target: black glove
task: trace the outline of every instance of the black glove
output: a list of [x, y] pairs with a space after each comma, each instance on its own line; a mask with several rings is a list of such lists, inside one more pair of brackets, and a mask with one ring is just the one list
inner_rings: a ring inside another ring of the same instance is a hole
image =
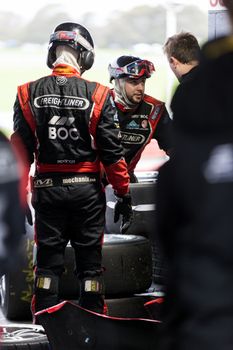
[[124, 234], [128, 229], [133, 219], [133, 213], [131, 203], [131, 195], [128, 193], [123, 196], [117, 196], [117, 201], [115, 205], [114, 212], [114, 223], [115, 223], [119, 220], [120, 216], [121, 214], [122, 216], [122, 222], [120, 228], [121, 233]]
[[28, 204], [26, 202], [25, 215], [30, 226], [31, 225], [32, 227], [33, 223], [32, 214], [30, 208]]

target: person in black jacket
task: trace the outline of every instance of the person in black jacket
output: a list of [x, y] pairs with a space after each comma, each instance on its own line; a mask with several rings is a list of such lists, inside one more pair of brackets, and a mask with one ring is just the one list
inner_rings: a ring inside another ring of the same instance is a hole
[[108, 180], [112, 185], [118, 200], [115, 207], [116, 218], [123, 214], [123, 232], [127, 229], [132, 213], [129, 189], [129, 178], [120, 140], [117, 112], [108, 88], [98, 83], [85, 80], [81, 77], [84, 72], [92, 67], [94, 60], [94, 42], [88, 30], [80, 24], [68, 22], [57, 26], [50, 37], [47, 64], [53, 71], [50, 75], [18, 87], [17, 98], [14, 107], [14, 132], [12, 142], [17, 143], [17, 135], [21, 138], [31, 164], [35, 161], [35, 173], [32, 183], [32, 204], [35, 210], [35, 228], [37, 248], [37, 264], [35, 272], [34, 294], [31, 307], [33, 312], [49, 307], [59, 302], [59, 281], [64, 269], [64, 252], [69, 239], [75, 252], [76, 271], [81, 287], [79, 302], [80, 306], [100, 313], [104, 312], [104, 289], [102, 259], [102, 246], [105, 216], [105, 194], [100, 181], [100, 162], [103, 164]]
[[[172, 106], [174, 121], [174, 154], [172, 160], [161, 169], [158, 184], [158, 202], [157, 206], [159, 238], [168, 262], [167, 290], [163, 312], [163, 321], [159, 338], [160, 342], [158, 349], [197, 350], [215, 350], [219, 349], [230, 350], [233, 346], [233, 335], [232, 331], [233, 319], [233, 281], [232, 277], [233, 257], [232, 253], [233, 245], [233, 218], [232, 214], [233, 196], [233, 113], [232, 95], [233, 69], [233, 40], [231, 35], [208, 42], [202, 47], [200, 63], [194, 77], [180, 84], [176, 91], [172, 101]], [[228, 7], [230, 16], [233, 24], [233, 0], [223, 0], [224, 4]]]
[[193, 75], [194, 75], [196, 71], [196, 67], [198, 66], [200, 57], [200, 47], [197, 38], [192, 34], [188, 32], [182, 32], [172, 36], [168, 38], [164, 45], [163, 49], [165, 54], [166, 55], [171, 69], [180, 83], [188, 79]]

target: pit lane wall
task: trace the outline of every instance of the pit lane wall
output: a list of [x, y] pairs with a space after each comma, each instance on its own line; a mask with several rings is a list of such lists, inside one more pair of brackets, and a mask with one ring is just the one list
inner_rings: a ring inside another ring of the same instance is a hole
[[229, 33], [230, 29], [230, 25], [227, 14], [226, 9], [223, 5], [222, 0], [205, 0], [208, 1], [208, 36], [209, 40], [214, 39], [217, 37], [224, 35]]

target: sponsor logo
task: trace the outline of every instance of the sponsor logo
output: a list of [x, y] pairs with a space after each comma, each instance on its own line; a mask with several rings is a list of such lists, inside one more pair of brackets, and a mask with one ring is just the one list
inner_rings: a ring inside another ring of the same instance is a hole
[[161, 106], [157, 106], [154, 111], [151, 117], [152, 120], [155, 120], [158, 116], [160, 112]]
[[134, 119], [148, 119], [148, 115], [139, 115], [135, 114], [134, 116], [133, 114], [131, 118]]
[[34, 99], [34, 104], [36, 108], [45, 108], [47, 107], [61, 109], [73, 109], [86, 110], [89, 106], [90, 104], [88, 100], [84, 98], [77, 97], [71, 96], [66, 96], [62, 97], [59, 95], [44, 95], [38, 97]]
[[96, 178], [92, 178], [87, 176], [81, 176], [83, 177], [78, 177], [66, 178], [62, 179], [62, 183], [63, 185], [67, 185], [75, 183], [92, 183], [96, 182]]
[[146, 129], [148, 125], [148, 121], [147, 120], [143, 120], [141, 123], [142, 128], [145, 129]]
[[56, 79], [56, 84], [60, 86], [62, 86], [66, 84], [68, 80], [67, 79], [65, 76], [57, 76]]
[[76, 118], [72, 117], [52, 116], [54, 117], [50, 120], [48, 124], [54, 126], [49, 126], [48, 129], [48, 138], [54, 140], [58, 138], [58, 139], [65, 140], [70, 137], [73, 140], [77, 140], [79, 137], [79, 132], [77, 128], [73, 127], [72, 126]]
[[121, 139], [123, 143], [132, 144], [142, 144], [145, 140], [145, 136], [139, 134], [135, 134], [131, 133], [121, 132]]
[[53, 116], [51, 120], [50, 120], [48, 124], [51, 125], [58, 125], [62, 126], [67, 125], [65, 126], [70, 126], [74, 123], [75, 119], [74, 117], [67, 117], [57, 116]]
[[138, 129], [139, 127], [139, 126], [133, 119], [126, 127], [129, 129]]
[[63, 159], [61, 160], [57, 160], [57, 164], [75, 164], [75, 160]]
[[35, 179], [34, 182], [34, 187], [36, 188], [40, 188], [49, 187], [53, 186], [53, 182], [51, 178], [46, 178], [48, 179]]

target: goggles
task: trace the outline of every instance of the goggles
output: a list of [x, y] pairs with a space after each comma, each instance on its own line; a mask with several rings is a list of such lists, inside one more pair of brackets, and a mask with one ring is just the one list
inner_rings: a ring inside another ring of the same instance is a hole
[[111, 67], [110, 70], [111, 70], [110, 74], [115, 78], [119, 78], [124, 74], [129, 77], [135, 78], [138, 77], [146, 76], [148, 79], [155, 70], [154, 64], [151, 62], [147, 60], [137, 60], [131, 63], [130, 63], [123, 67], [115, 67], [117, 68]]
[[58, 31], [51, 34], [50, 39], [50, 44], [54, 42], [57, 42], [62, 41], [60, 42], [68, 41], [68, 42], [70, 41], [76, 44], [76, 45], [79, 44], [83, 46], [86, 49], [92, 52], [93, 48], [86, 39], [77, 32], [75, 31]]

